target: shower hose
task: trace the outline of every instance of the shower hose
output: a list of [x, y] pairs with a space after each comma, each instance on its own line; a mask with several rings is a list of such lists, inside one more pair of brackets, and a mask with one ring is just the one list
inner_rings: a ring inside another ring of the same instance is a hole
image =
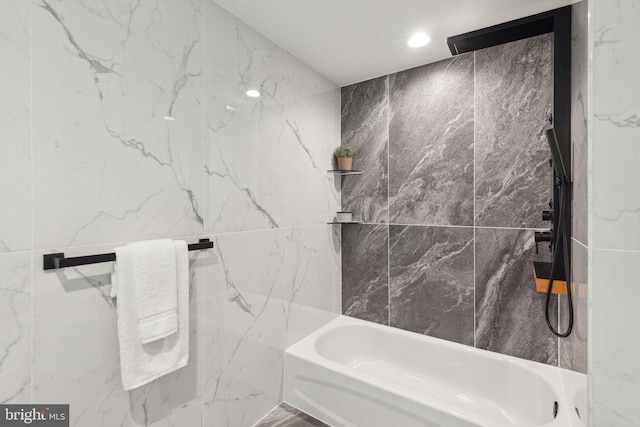
[[[554, 251], [549, 282], [546, 294], [545, 309], [545, 317], [547, 325], [553, 334], [562, 338], [568, 337], [572, 332], [574, 320], [571, 283], [571, 270], [569, 262], [568, 249], [568, 245], [565, 226], [565, 217], [566, 201], [568, 194], [566, 183], [559, 181], [560, 199], [560, 208], [557, 232], [554, 244]], [[554, 328], [550, 320], [550, 307], [552, 288], [556, 272], [560, 259], [561, 252], [564, 258], [565, 277], [567, 286], [567, 300], [569, 315], [567, 330], [561, 334], [560, 329], [560, 319], [558, 314], [558, 330]], [[562, 244], [562, 251], [560, 251], [558, 245], [561, 240]]]

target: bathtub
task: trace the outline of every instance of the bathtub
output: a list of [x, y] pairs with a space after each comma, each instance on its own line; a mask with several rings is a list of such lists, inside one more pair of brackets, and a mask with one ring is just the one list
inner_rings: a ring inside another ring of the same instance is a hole
[[284, 356], [285, 364], [284, 401], [335, 427], [505, 427], [509, 426], [586, 427], [586, 375], [542, 364], [511, 357], [344, 316], [341, 316], [287, 349]]

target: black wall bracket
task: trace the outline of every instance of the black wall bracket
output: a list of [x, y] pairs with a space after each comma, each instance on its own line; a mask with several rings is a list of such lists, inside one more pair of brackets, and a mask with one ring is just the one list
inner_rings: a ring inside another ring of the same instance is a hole
[[[571, 5], [523, 18], [448, 38], [447, 43], [453, 56], [548, 33], [553, 33], [553, 114], [548, 118], [540, 117], [541, 122], [547, 120], [554, 129], [557, 137], [561, 157], [569, 174], [572, 169], [571, 160]], [[559, 224], [559, 187], [554, 185], [552, 207], [552, 224]], [[565, 207], [564, 224], [564, 231], [566, 236], [571, 236], [571, 226], [572, 208], [570, 203]], [[559, 178], [554, 172], [554, 182]], [[570, 244], [568, 248], [570, 262]]]
[[[59, 253], [47, 254], [43, 255], [43, 270], [51, 270], [69, 267], [116, 261], [116, 253], [108, 253], [84, 256], [66, 258], [63, 252]], [[213, 248], [214, 244], [207, 238], [203, 239], [199, 239], [199, 243], [188, 244], [188, 251], [203, 250]]]

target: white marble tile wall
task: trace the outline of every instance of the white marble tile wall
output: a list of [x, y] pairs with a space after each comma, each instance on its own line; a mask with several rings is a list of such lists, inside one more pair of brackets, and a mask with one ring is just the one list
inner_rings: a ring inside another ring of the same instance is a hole
[[20, 0], [0, 0], [0, 56], [2, 63], [0, 70], [0, 119], [1, 138], [0, 149], [0, 199], [3, 207], [0, 211], [0, 252], [27, 250], [31, 248], [31, 167], [30, 98], [31, 94], [30, 79], [30, 54], [31, 30], [29, 14], [30, 6], [28, 1]]
[[612, 2], [605, 0], [591, 0], [590, 26], [593, 30], [592, 86], [592, 109], [593, 127], [590, 142], [591, 179], [589, 244], [593, 279], [590, 288], [590, 304], [589, 371], [591, 383], [591, 426], [604, 427], [610, 426], [623, 427], [637, 426], [640, 422], [637, 409], [637, 397], [640, 393], [640, 367], [637, 363], [640, 345], [637, 327], [639, 320], [640, 290], [637, 285], [640, 272], [640, 195], [637, 186], [640, 179], [640, 88], [636, 83], [640, 68], [640, 59], [635, 53], [637, 41], [640, 37], [640, 13], [635, 2]]
[[588, 126], [591, 121], [588, 116], [589, 112], [589, 45], [588, 0], [584, 0], [572, 5], [571, 93], [572, 183], [573, 181], [572, 220], [572, 237], [583, 245], [588, 246]]
[[[325, 223], [340, 206], [339, 182], [325, 171], [331, 168], [331, 150], [340, 143], [340, 89], [209, 0], [167, 0], [160, 2], [77, 0], [0, 0], [0, 202], [11, 209], [0, 209], [0, 350], [0, 402], [70, 403], [72, 426], [250, 426], [280, 402], [283, 348], [335, 317], [340, 310], [340, 233]], [[130, 241], [168, 237], [192, 241], [207, 235], [217, 247], [205, 253], [191, 253], [191, 349], [189, 366], [132, 392], [123, 392], [120, 378], [115, 303], [109, 296], [111, 264], [85, 266], [57, 272], [42, 271], [42, 254], [61, 251], [70, 256], [113, 251], [114, 247]], [[255, 100], [244, 94], [252, 87], [263, 95]]]
[[31, 402], [31, 348], [32, 332], [31, 299], [31, 258], [28, 252], [0, 254], [0, 383], [0, 403], [14, 403]]
[[[205, 83], [205, 163], [207, 192], [205, 230], [215, 233], [324, 223], [340, 208], [339, 183], [325, 171], [332, 168], [330, 155], [340, 139], [340, 90], [295, 58], [213, 3], [207, 1], [204, 5], [205, 35], [204, 79]], [[258, 90], [262, 96], [250, 99], [244, 93], [250, 89]]]
[[282, 375], [282, 350], [285, 345], [284, 321], [285, 317], [285, 304], [282, 298], [285, 286], [284, 230], [277, 229], [243, 233], [234, 233], [218, 236], [215, 240], [216, 245], [211, 262], [206, 272], [207, 285], [205, 304], [204, 398], [205, 404], [204, 425], [252, 425], [279, 402], [280, 379]]
[[[202, 230], [203, 217], [202, 208], [202, 46], [200, 1], [167, 0], [162, 2], [100, 1], [39, 0], [32, 3], [32, 32], [34, 239], [34, 248], [83, 245], [167, 236], [173, 237], [197, 234]], [[163, 120], [165, 116], [174, 117], [173, 121]]]
[[[284, 227], [285, 201], [284, 185], [287, 178], [283, 172], [287, 168], [277, 160], [284, 152], [284, 104], [286, 100], [286, 52], [273, 44], [215, 4], [208, 2], [203, 10], [206, 18], [205, 33], [205, 124], [205, 167], [208, 174], [209, 193], [207, 199], [206, 229], [213, 232], [222, 232], [266, 228]], [[262, 96], [251, 99], [244, 93], [250, 89], [258, 90]], [[273, 158], [277, 161], [266, 161]]]
[[596, 248], [618, 249], [640, 251], [640, 240], [637, 233], [640, 229], [640, 193], [637, 189], [637, 184], [640, 180], [640, 145], [637, 140], [640, 133], [640, 87], [636, 84], [640, 63], [640, 58], [633, 53], [640, 33], [640, 11], [633, 2], [612, 3], [600, 0], [594, 0], [593, 26], [595, 31], [593, 57], [593, 110], [594, 118], [593, 165], [594, 171], [593, 194], [593, 243]]
[[288, 346], [337, 316], [339, 312], [340, 290], [336, 283], [330, 287], [335, 271], [339, 269], [339, 252], [333, 248], [339, 247], [329, 225], [316, 225], [285, 229], [271, 229], [248, 232], [223, 234], [215, 237], [216, 247], [205, 268], [204, 381], [204, 425], [252, 425], [280, 402], [283, 351]]
[[638, 339], [637, 326], [639, 320], [638, 309], [640, 302], [640, 293], [637, 288], [638, 280], [640, 276], [640, 252], [603, 250], [595, 249], [593, 255], [593, 269], [592, 330], [593, 350], [589, 357], [593, 359], [590, 373], [592, 390], [591, 425], [601, 427], [630, 427], [639, 425], [640, 419], [637, 409], [637, 398], [640, 394], [640, 368], [638, 364], [638, 354], [640, 354], [640, 339]]
[[[341, 313], [341, 258], [340, 254], [341, 240], [339, 229], [334, 226], [319, 225], [289, 228], [285, 234], [285, 290], [283, 298], [286, 302], [285, 325], [287, 346], [291, 345], [321, 326], [334, 318], [336, 313]], [[332, 282], [332, 287], [323, 286], [324, 282]]]
[[[81, 267], [55, 272], [45, 272], [41, 269], [42, 251], [33, 251], [33, 258], [33, 402], [57, 402], [70, 404], [71, 426], [97, 425], [159, 426], [182, 425], [170, 423], [171, 419], [190, 419], [199, 420], [202, 408], [201, 378], [202, 362], [201, 355], [203, 263], [205, 254], [190, 253], [190, 362], [187, 367], [130, 392], [123, 391], [121, 382], [116, 310], [117, 301], [110, 298], [110, 274], [112, 267], [108, 264]], [[66, 248], [64, 253], [69, 256], [112, 251], [113, 245]]]

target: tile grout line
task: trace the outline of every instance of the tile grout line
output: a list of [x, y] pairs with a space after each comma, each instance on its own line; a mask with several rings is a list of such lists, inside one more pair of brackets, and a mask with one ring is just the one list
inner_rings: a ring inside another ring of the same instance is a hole
[[282, 403], [279, 403], [268, 412], [262, 417], [253, 424], [252, 423], [252, 427], [256, 427], [257, 426], [277, 409], [281, 406]]
[[29, 18], [29, 62], [30, 68], [29, 72], [30, 88], [29, 99], [30, 107], [29, 118], [30, 138], [30, 177], [31, 183], [30, 187], [31, 203], [31, 224], [30, 271], [28, 276], [30, 283], [30, 302], [31, 308], [30, 318], [31, 322], [30, 327], [31, 334], [30, 347], [30, 402], [34, 403], [34, 354], [35, 344], [34, 321], [34, 267], [35, 269], [34, 256], [35, 236], [34, 229], [35, 217], [34, 208], [35, 199], [34, 190], [34, 164], [33, 109], [33, 25], [32, 12], [33, 6], [31, 1], [28, 8]]
[[[308, 228], [329, 225], [325, 223], [318, 224], [309, 224], [272, 228], [264, 228], [241, 230], [218, 232], [206, 232], [195, 234], [179, 235], [163, 237], [176, 240], [180, 239], [187, 240], [208, 237], [227, 236], [236, 234], [253, 233], [264, 233], [272, 231], [286, 230], [294, 228]], [[107, 247], [126, 244], [138, 241], [135, 239], [129, 240], [83, 244], [67, 246], [62, 245], [57, 245], [45, 246], [31, 250], [0, 253], [0, 256], [11, 253], [42, 252], [46, 253], [55, 250], [68, 250], [89, 248], [96, 247]]]
[[201, 62], [202, 68], [201, 91], [202, 100], [201, 104], [202, 120], [202, 155], [203, 162], [201, 171], [203, 188], [202, 209], [202, 219], [203, 217], [202, 230], [203, 235], [207, 230], [207, 216], [208, 212], [207, 205], [207, 184], [209, 180], [205, 172], [208, 159], [207, 139], [206, 112], [206, 94], [205, 96], [206, 78], [205, 66], [206, 58], [206, 37], [205, 33], [206, 29], [205, 22], [205, 5], [201, 3], [201, 9], [200, 16], [202, 21], [201, 26]]
[[390, 228], [391, 224], [390, 203], [389, 197], [390, 193], [390, 180], [391, 176], [390, 171], [390, 117], [391, 113], [390, 92], [390, 75], [386, 75], [387, 85], [386, 91], [387, 113], [387, 179], [387, 278], [388, 290], [387, 294], [388, 312], [388, 326], [391, 326], [391, 283], [390, 266], [391, 262], [390, 243]]
[[[202, 30], [201, 34], [202, 42], [201, 46], [202, 70], [202, 84], [201, 88], [202, 102], [202, 137], [203, 167], [201, 171], [202, 175], [203, 191], [203, 219], [202, 234], [205, 235], [207, 228], [207, 184], [209, 180], [205, 172], [208, 151], [206, 141], [206, 111], [205, 113], [206, 101], [205, 91], [206, 83], [206, 69], [205, 65], [206, 57], [206, 21], [205, 17], [207, 5], [201, 3], [201, 7]], [[204, 367], [205, 353], [205, 312], [206, 302], [205, 293], [206, 270], [204, 264], [201, 273], [200, 313], [199, 320], [199, 336], [201, 348], [199, 352], [200, 358], [200, 362], [203, 366], [199, 375], [201, 396], [199, 404], [200, 406], [200, 422], [203, 427], [205, 424], [205, 371]]]
[[571, 239], [574, 242], [581, 246], [585, 249], [589, 249], [588, 246], [583, 243], [579, 240], [572, 236]]
[[[640, 249], [625, 249], [605, 248], [592, 248], [593, 251], [600, 251], [617, 253], [626, 254], [640, 254]], [[587, 247], [585, 247], [585, 249], [590, 249]]]
[[476, 328], [476, 247], [477, 243], [476, 236], [476, 90], [476, 86], [475, 82], [476, 78], [476, 53], [474, 50], [473, 55], [473, 77], [472, 81], [473, 97], [473, 178], [473, 217], [472, 221], [473, 225], [473, 237], [474, 241], [473, 250], [473, 325], [473, 344], [474, 348], [477, 348]]
[[[514, 230], [537, 231], [543, 231], [549, 229], [540, 228], [518, 227], [502, 227], [488, 226], [466, 225], [454, 225], [432, 224], [415, 224], [393, 223], [389, 223], [388, 225], [400, 226], [409, 227], [428, 227], [451, 228], [465, 228], [469, 229], [473, 228], [484, 229], [507, 230]], [[378, 225], [381, 223], [368, 222], [364, 222], [359, 225]]]
[[391, 262], [390, 245], [390, 227], [391, 226], [387, 225], [387, 274], [388, 290], [387, 294], [388, 298], [388, 326], [391, 326], [391, 285], [390, 266]]

